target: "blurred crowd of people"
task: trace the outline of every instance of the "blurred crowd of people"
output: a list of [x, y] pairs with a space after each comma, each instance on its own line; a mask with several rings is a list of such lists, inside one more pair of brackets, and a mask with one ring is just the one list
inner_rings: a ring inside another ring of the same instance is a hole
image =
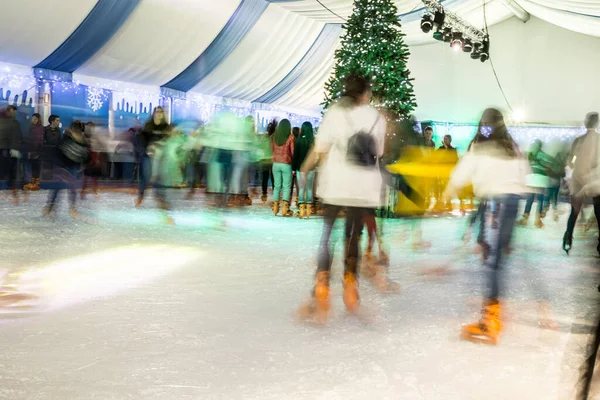
[[[309, 218], [315, 213], [318, 198], [324, 226], [317, 257], [318, 264], [312, 296], [299, 312], [303, 317], [325, 322], [330, 306], [329, 291], [332, 257], [330, 238], [335, 220], [340, 216], [345, 217], [344, 276], [344, 304], [353, 313], [359, 306], [358, 276], [359, 271], [383, 292], [398, 291], [398, 285], [388, 279], [389, 249], [383, 249], [382, 233], [376, 218], [394, 197], [394, 212], [417, 215], [429, 212], [452, 211], [458, 198], [458, 211], [464, 215], [478, 203], [477, 210], [469, 218], [464, 239], [468, 241], [478, 227], [477, 241], [490, 274], [481, 320], [462, 329], [462, 338], [497, 343], [502, 327], [500, 271], [511, 249], [510, 242], [515, 225], [526, 225], [536, 200], [535, 226], [542, 229], [544, 219], [551, 210], [556, 221], [561, 213], [558, 205], [561, 192], [570, 194], [571, 211], [563, 241], [563, 249], [568, 253], [572, 247], [575, 222], [585, 203], [593, 203], [596, 217], [600, 216], [600, 178], [598, 174], [598, 113], [589, 113], [583, 122], [588, 132], [576, 140], [570, 148], [547, 153], [541, 141], [536, 140], [527, 152], [522, 151], [510, 135], [500, 111], [487, 108], [482, 116], [476, 133], [462, 158], [452, 144], [452, 136], [444, 135], [441, 146], [435, 147], [432, 127], [425, 127], [422, 134], [415, 131], [412, 121], [395, 122], [395, 118], [371, 106], [371, 89], [368, 79], [356, 76], [348, 78], [344, 95], [325, 114], [318, 132], [309, 121], [295, 128], [288, 119], [270, 122], [265, 132], [258, 132], [253, 116], [242, 118], [231, 112], [220, 113], [209, 123], [182, 127], [168, 123], [164, 110], [158, 106], [143, 127], [126, 131], [112, 151], [115, 157], [128, 161], [114, 167], [113, 174], [127, 178], [135, 195], [135, 206], [142, 206], [149, 186], [167, 223], [173, 224], [168, 187], [189, 187], [186, 198], [193, 199], [202, 185], [213, 197], [212, 203], [221, 209], [252, 204], [253, 187], [259, 187], [262, 203], [268, 203], [269, 181], [272, 187], [271, 207], [274, 216]], [[88, 192], [98, 193], [98, 178], [106, 175], [108, 146], [92, 122], [73, 121], [62, 133], [59, 116], [51, 115], [45, 127], [39, 114], [32, 115], [30, 131], [25, 135], [15, 117], [17, 108], [9, 105], [0, 115], [0, 171], [16, 204], [31, 190], [39, 190], [41, 176], [49, 172], [53, 182], [43, 214], [54, 213], [59, 190], [67, 189], [71, 216], [77, 217], [77, 189], [82, 200]], [[414, 227], [414, 246], [426, 248], [417, 223]], [[360, 239], [365, 225], [369, 234], [364, 256], [360, 250]], [[522, 218], [518, 218], [520, 200], [526, 200]], [[376, 243], [379, 251], [377, 257], [373, 252]]]

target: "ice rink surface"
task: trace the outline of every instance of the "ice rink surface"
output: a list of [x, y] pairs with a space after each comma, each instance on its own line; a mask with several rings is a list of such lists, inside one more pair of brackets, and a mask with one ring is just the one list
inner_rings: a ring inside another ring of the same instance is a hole
[[[6, 283], [17, 282], [19, 289], [39, 296], [31, 308], [0, 307], [0, 399], [403, 399], [510, 400], [531, 399], [571, 399], [598, 302], [598, 261], [595, 250], [596, 232], [577, 230], [570, 257], [560, 249], [566, 214], [557, 223], [549, 216], [543, 229], [518, 227], [504, 275], [506, 294], [506, 329], [496, 347], [460, 341], [460, 325], [477, 321], [485, 272], [472, 244], [465, 245], [460, 239], [467, 219], [451, 216], [430, 218], [422, 222], [423, 237], [433, 244], [429, 250], [414, 251], [410, 241], [413, 222], [405, 220], [384, 220], [385, 240], [391, 251], [390, 277], [402, 286], [399, 294], [382, 296], [367, 282], [360, 283], [364, 318], [348, 317], [341, 302], [341, 232], [337, 232], [332, 288], [334, 314], [326, 327], [317, 328], [296, 322], [294, 312], [310, 295], [322, 220], [273, 217], [268, 207], [258, 204], [221, 215], [207, 208], [203, 200], [183, 201], [184, 191], [171, 191], [176, 226], [163, 225], [150, 195], [141, 209], [134, 209], [132, 196], [108, 192], [79, 203], [86, 220], [71, 220], [63, 193], [55, 218], [40, 217], [46, 193], [35, 193], [17, 208], [6, 198], [0, 198], [0, 269]], [[540, 329], [539, 303], [548, 303], [560, 330]], [[448, 268], [446, 275], [429, 275], [424, 272], [437, 268]]]

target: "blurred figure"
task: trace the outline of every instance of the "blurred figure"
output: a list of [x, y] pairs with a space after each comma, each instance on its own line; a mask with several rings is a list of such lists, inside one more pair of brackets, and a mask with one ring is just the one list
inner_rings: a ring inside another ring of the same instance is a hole
[[273, 201], [273, 212], [276, 216], [279, 212], [281, 199], [282, 216], [287, 217], [294, 214], [290, 210], [290, 202], [292, 178], [292, 159], [294, 151], [295, 140], [293, 135], [290, 121], [284, 118], [278, 125], [276, 130], [271, 139], [271, 146], [273, 154], [273, 165], [272, 169], [274, 178]]
[[313, 125], [309, 122], [303, 122], [298, 138], [295, 144], [292, 162], [292, 168], [297, 178], [298, 186], [298, 205], [299, 209], [298, 214], [299, 219], [310, 218], [312, 212], [313, 192], [313, 188], [315, 173], [314, 169], [305, 173], [301, 172], [301, 167], [313, 146], [314, 138]]
[[546, 208], [544, 204], [547, 189], [551, 186], [551, 177], [559, 177], [553, 170], [556, 164], [555, 159], [543, 151], [543, 143], [538, 139], [533, 144], [528, 154], [528, 158], [533, 174], [529, 179], [529, 186], [537, 188], [537, 193], [532, 193], [528, 195], [523, 217], [518, 222], [519, 225], [526, 226], [534, 200], [537, 196], [538, 201], [537, 216], [536, 214], [535, 226], [541, 229], [544, 225], [542, 220], [545, 216], [545, 212]]
[[502, 293], [500, 285], [500, 271], [504, 263], [505, 251], [511, 239], [521, 195], [529, 191], [526, 185], [526, 174], [530, 171], [526, 159], [521, 156], [517, 146], [508, 134], [502, 114], [498, 110], [488, 109], [483, 112], [477, 133], [484, 136], [460, 161], [452, 175], [446, 191], [447, 197], [457, 194], [458, 190], [472, 182], [475, 193], [479, 198], [486, 200], [485, 219], [492, 222], [485, 225], [485, 234], [483, 238], [483, 258], [489, 273], [487, 287], [480, 321], [474, 324], [464, 326], [461, 335], [463, 339], [491, 344], [497, 344], [503, 325], [502, 307], [500, 301]]
[[[435, 144], [433, 140], [433, 129], [431, 126], [427, 126], [423, 131], [423, 137], [420, 143], [425, 158], [427, 158], [431, 155], [431, 151], [435, 149]], [[436, 178], [427, 178], [423, 177], [424, 184], [426, 187], [426, 198], [427, 202], [426, 207], [429, 211], [433, 206], [433, 198], [436, 197], [435, 189], [436, 187]]]
[[57, 146], [60, 141], [62, 134], [60, 127], [60, 120], [59, 116], [55, 115], [51, 115], [48, 119], [49, 124], [44, 129], [44, 142], [43, 142], [45, 146]]
[[30, 130], [26, 145], [27, 155], [27, 160], [25, 168], [28, 172], [29, 184], [25, 185], [25, 190], [40, 190], [41, 162], [43, 150], [44, 136], [44, 127], [43, 127], [40, 114], [34, 113], [32, 116]]
[[[568, 254], [572, 247], [573, 233], [577, 218], [586, 199], [593, 198], [594, 212], [600, 230], [600, 178], [597, 171], [598, 161], [598, 147], [599, 139], [596, 130], [600, 121], [598, 112], [591, 112], [586, 115], [584, 125], [587, 131], [584, 135], [579, 137], [573, 142], [566, 169], [566, 174], [568, 181], [570, 191], [571, 211], [567, 224], [567, 228], [563, 238], [563, 250]], [[596, 250], [600, 253], [600, 239]]]
[[[480, 203], [478, 208], [475, 213], [472, 213], [468, 219], [468, 224], [467, 229], [464, 234], [462, 238], [464, 242], [469, 242], [472, 236], [473, 228], [478, 218], [480, 221], [480, 226], [479, 233], [477, 239], [477, 243], [482, 246], [483, 242], [484, 218], [484, 213], [486, 209], [487, 205], [485, 199], [479, 199]], [[472, 152], [475, 144], [488, 140], [479, 129], [475, 136], [470, 143], [467, 149], [467, 153]], [[473, 199], [471, 197], [471, 203], [473, 203]], [[462, 198], [461, 200], [461, 206], [462, 204]]]
[[344, 290], [343, 299], [346, 307], [350, 313], [357, 312], [359, 304], [358, 277], [360, 255], [359, 244], [363, 223], [367, 210], [379, 207], [381, 199], [382, 177], [378, 167], [378, 159], [383, 155], [386, 126], [385, 119], [373, 108], [368, 105], [372, 95], [370, 83], [364, 77], [350, 76], [345, 83], [345, 91], [341, 99], [326, 112], [313, 148], [302, 167], [301, 172], [306, 173], [314, 169], [317, 163], [321, 162], [319, 169], [318, 194], [324, 205], [325, 210], [323, 231], [319, 247], [318, 265], [312, 299], [299, 310], [300, 317], [313, 318], [322, 323], [326, 321], [330, 305], [329, 286], [332, 257], [329, 241], [335, 221], [342, 208], [346, 208], [346, 229], [352, 229], [344, 235], [350, 238], [344, 250]]
[[[298, 190], [299, 190], [298, 185], [298, 181], [296, 171], [292, 166], [292, 179], [291, 183], [290, 200], [290, 204], [291, 204], [294, 198], [294, 189], [296, 189], [296, 202], [295, 206], [298, 208], [299, 207]], [[297, 141], [300, 134], [300, 128], [298, 127], [293, 127], [292, 130], [292, 134], [294, 137], [295, 141]]]
[[439, 150], [447, 150], [456, 152], [456, 149], [451, 145], [452, 141], [452, 138], [450, 134], [446, 134], [443, 139], [443, 143], [442, 146], [439, 147]]
[[273, 187], [274, 185], [274, 179], [272, 171], [272, 154], [271, 143], [272, 135], [274, 134], [278, 124], [277, 120], [274, 120], [269, 123], [266, 132], [259, 139], [258, 147], [260, 153], [258, 157], [262, 166], [262, 202], [266, 204], [268, 197], [268, 183], [270, 177]]
[[139, 207], [143, 204], [145, 190], [152, 175], [152, 162], [156, 154], [161, 141], [167, 137], [169, 127], [162, 107], [156, 107], [150, 120], [146, 122], [142, 131], [139, 137], [139, 181], [138, 196], [135, 202], [135, 207]]
[[248, 191], [249, 183], [249, 177], [248, 173], [250, 162], [250, 152], [255, 130], [255, 122], [253, 116], [248, 116], [243, 120], [237, 133], [237, 139], [235, 143], [235, 150], [233, 156], [233, 160], [232, 184], [231, 192], [234, 196], [233, 205], [240, 206], [252, 204]]
[[[452, 139], [451, 135], [446, 134], [443, 139], [443, 144], [438, 148], [437, 152], [442, 152], [440, 156], [438, 156], [436, 161], [442, 163], [448, 163], [455, 164], [458, 160], [458, 154], [455, 148], [451, 145]], [[436, 188], [436, 200], [435, 209], [438, 211], [452, 211], [452, 206], [451, 202], [447, 201], [443, 198], [443, 193], [448, 181], [446, 176], [439, 176]]]
[[95, 130], [95, 125], [92, 121], [85, 124], [84, 135], [88, 143], [89, 153], [89, 161], [87, 165], [85, 165], [83, 170], [82, 185], [80, 195], [81, 200], [85, 200], [90, 179], [92, 182], [92, 192], [97, 198], [99, 189], [98, 178], [102, 176], [102, 165], [100, 155], [104, 147], [101, 143], [99, 137], [97, 137]]
[[188, 186], [189, 190], [186, 195], [186, 199], [192, 199], [195, 195], [197, 186], [201, 183], [204, 177], [205, 164], [200, 163], [204, 149], [201, 140], [204, 127], [200, 126], [189, 135], [188, 140], [184, 146], [187, 152], [188, 172]]
[[10, 105], [6, 107], [6, 109], [0, 112], [0, 179], [7, 182], [8, 189], [12, 191], [13, 203], [18, 205], [19, 201], [19, 194], [18, 190], [20, 177], [19, 170], [19, 161], [21, 158], [22, 134], [20, 124], [16, 119], [17, 107]]
[[558, 221], [559, 217], [562, 213], [558, 208], [558, 202], [560, 191], [562, 181], [565, 175], [566, 157], [568, 156], [568, 152], [559, 152], [554, 156], [554, 160], [552, 168], [552, 173], [550, 177], [550, 186], [547, 191], [546, 195], [544, 216], [552, 207], [553, 213], [553, 218], [555, 222]]
[[88, 164], [89, 158], [89, 148], [88, 143], [84, 135], [85, 125], [80, 121], [76, 119], [71, 125], [68, 131], [62, 136], [55, 149], [53, 158], [54, 172], [54, 176], [58, 178], [58, 182], [59, 186], [50, 190], [48, 198], [47, 204], [43, 211], [43, 215], [48, 215], [52, 213], [56, 204], [58, 194], [61, 189], [67, 189], [69, 199], [70, 213], [73, 218], [80, 216], [76, 208], [77, 175], [82, 165]]
[[137, 132], [135, 128], [130, 128], [128, 131], [121, 134], [119, 143], [115, 146], [114, 153], [114, 158], [119, 162], [115, 162], [114, 167], [115, 165], [114, 177], [123, 181], [128, 181], [131, 186], [135, 178], [136, 172], [135, 170], [136, 166], [135, 143], [135, 136]]
[[42, 166], [42, 173], [45, 177], [44, 170], [44, 166], [46, 166], [51, 175], [53, 169], [53, 165], [55, 153], [55, 149], [59, 142], [62, 136], [60, 117], [53, 114], [48, 119], [49, 125], [45, 126], [44, 131]]
[[423, 134], [423, 140], [421, 145], [424, 147], [433, 148], [435, 148], [435, 144], [433, 140], [433, 128], [430, 126], [428, 126], [424, 129]]
[[240, 143], [240, 132], [244, 131], [243, 121], [232, 112], [223, 112], [215, 117], [214, 121], [208, 128], [208, 133], [213, 152], [209, 166], [208, 173], [208, 186], [210, 191], [216, 193], [216, 205], [223, 210], [228, 206], [230, 194], [234, 188], [234, 184], [232, 180], [234, 167], [234, 155], [235, 151], [239, 150]]

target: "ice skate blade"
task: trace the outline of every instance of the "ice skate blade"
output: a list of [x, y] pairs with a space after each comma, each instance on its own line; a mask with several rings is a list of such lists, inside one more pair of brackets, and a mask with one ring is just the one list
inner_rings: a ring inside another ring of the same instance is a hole
[[461, 339], [477, 343], [480, 343], [490, 345], [497, 345], [498, 343], [498, 338], [491, 337], [483, 335], [475, 335], [468, 332], [463, 331], [460, 337]]

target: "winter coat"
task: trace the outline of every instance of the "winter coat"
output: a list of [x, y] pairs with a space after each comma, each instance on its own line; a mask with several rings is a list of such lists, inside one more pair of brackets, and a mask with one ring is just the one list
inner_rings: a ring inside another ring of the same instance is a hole
[[598, 148], [600, 144], [599, 134], [595, 132], [590, 132], [577, 138], [572, 145], [571, 156], [569, 160], [569, 168], [570, 172], [569, 186], [571, 195], [579, 197], [594, 197], [600, 194], [600, 170], [599, 166], [600, 156], [600, 152]]
[[299, 171], [307, 156], [313, 143], [309, 143], [305, 137], [300, 137], [296, 142], [294, 147], [294, 151], [292, 161], [292, 167], [293, 171]]
[[294, 148], [295, 138], [291, 133], [287, 140], [283, 145], [279, 146], [276, 144], [273, 138], [271, 138], [271, 147], [273, 154], [272, 161], [275, 163], [279, 163], [291, 165], [292, 163], [292, 157], [294, 153]]
[[85, 141], [80, 142], [76, 140], [69, 134], [65, 134], [58, 143], [55, 152], [54, 162], [56, 166], [66, 168], [76, 168], [88, 163], [90, 159], [89, 156], [89, 144]]
[[511, 157], [506, 154], [506, 150], [492, 142], [483, 142], [472, 146], [472, 150], [464, 155], [452, 173], [446, 192], [448, 196], [456, 194], [461, 189], [472, 183], [475, 195], [484, 198], [490, 196], [509, 194], [523, 194], [532, 191], [527, 185], [527, 176], [531, 173], [531, 169], [526, 159], [522, 157]]
[[46, 146], [56, 146], [60, 142], [62, 134], [60, 128], [53, 128], [49, 125], [44, 128], [43, 144]]
[[21, 150], [22, 140], [22, 134], [20, 124], [15, 118], [9, 117], [3, 112], [0, 116], [0, 149], [13, 150]]
[[29, 134], [27, 142], [27, 152], [38, 153], [42, 151], [44, 140], [44, 127], [41, 125], [31, 125]]
[[154, 121], [150, 121], [145, 124], [140, 136], [141, 141], [140, 145], [143, 150], [143, 154], [148, 152], [148, 148], [165, 139], [168, 135], [167, 130], [169, 126], [167, 123], [156, 125]]

